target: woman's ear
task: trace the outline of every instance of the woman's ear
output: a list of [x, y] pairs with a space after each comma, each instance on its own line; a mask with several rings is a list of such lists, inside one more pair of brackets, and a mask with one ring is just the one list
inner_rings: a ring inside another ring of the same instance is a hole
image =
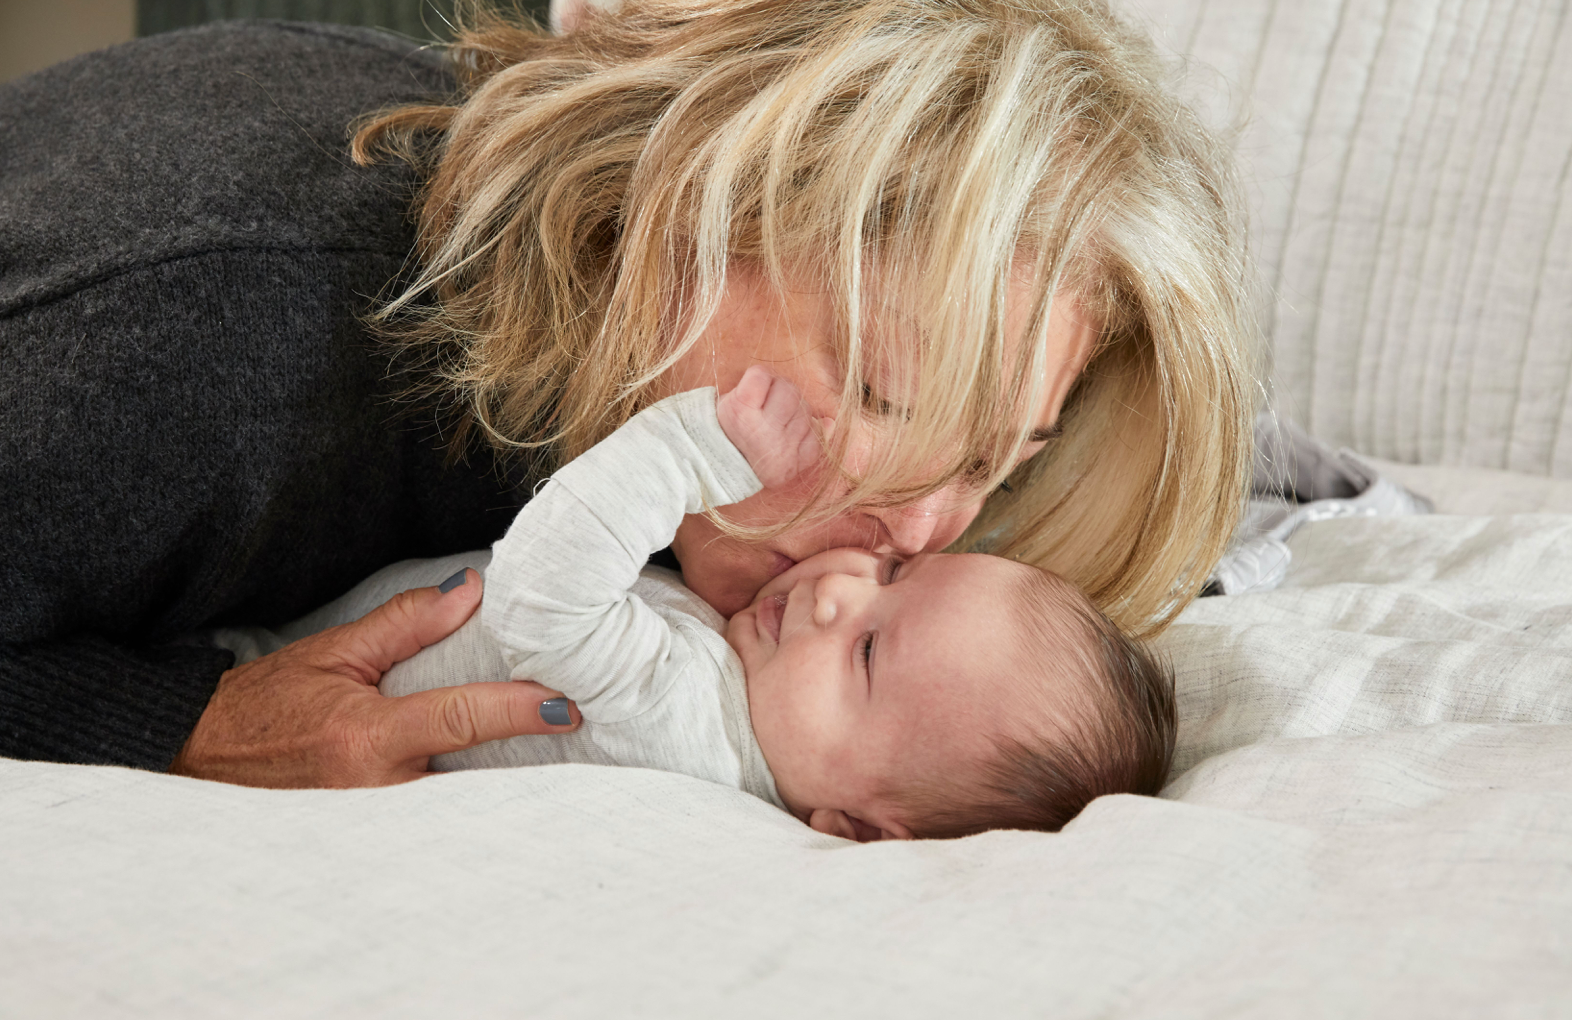
[[913, 833], [898, 822], [886, 823], [891, 827], [885, 828], [867, 823], [838, 809], [815, 809], [809, 816], [809, 827], [821, 833], [832, 835], [862, 843], [893, 839], [914, 839]]
[[572, 33], [582, 22], [590, 7], [597, 7], [610, 11], [620, 6], [620, 0], [551, 0], [549, 10], [549, 23], [552, 30], [559, 35]]

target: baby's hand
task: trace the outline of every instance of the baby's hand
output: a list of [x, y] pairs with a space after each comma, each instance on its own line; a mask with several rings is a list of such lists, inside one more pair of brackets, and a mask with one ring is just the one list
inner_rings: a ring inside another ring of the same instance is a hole
[[[819, 437], [815, 435], [812, 419], [798, 389], [790, 382], [771, 373], [760, 365], [748, 369], [735, 387], [717, 400], [717, 414], [723, 431], [744, 456], [766, 488], [783, 486], [819, 462], [823, 455]], [[831, 419], [821, 420], [827, 436]]]

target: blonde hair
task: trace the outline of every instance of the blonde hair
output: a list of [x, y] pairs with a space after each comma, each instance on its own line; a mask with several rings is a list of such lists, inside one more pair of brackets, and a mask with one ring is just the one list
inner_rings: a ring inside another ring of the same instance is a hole
[[[1232, 532], [1247, 480], [1254, 371], [1244, 234], [1227, 158], [1187, 109], [1170, 98], [1151, 46], [1098, 0], [628, 0], [614, 17], [595, 13], [564, 37], [484, 11], [470, 11], [450, 52], [464, 92], [457, 105], [406, 106], [370, 120], [353, 139], [358, 161], [386, 147], [422, 168], [417, 280], [379, 313], [383, 330], [418, 355], [470, 423], [499, 445], [546, 447], [561, 462], [580, 454], [650, 401], [654, 381], [695, 344], [719, 304], [729, 267], [741, 260], [779, 288], [808, 273], [834, 298], [844, 382], [838, 422], [870, 421], [866, 373], [892, 372], [904, 411], [868, 426], [890, 437], [856, 476], [827, 472], [821, 497], [797, 518], [913, 502], [962, 477], [996, 492], [959, 545], [1050, 567], [1084, 589], [1120, 626], [1137, 634], [1160, 631], [1199, 588]], [[1013, 468], [1043, 394], [1049, 313], [1055, 294], [1069, 294], [1104, 327], [1096, 352], [1062, 408], [1063, 436], [1018, 469]], [[1012, 280], [1030, 282], [1029, 343], [1011, 343], [1004, 318]], [[841, 464], [854, 429], [837, 429], [828, 453]]]

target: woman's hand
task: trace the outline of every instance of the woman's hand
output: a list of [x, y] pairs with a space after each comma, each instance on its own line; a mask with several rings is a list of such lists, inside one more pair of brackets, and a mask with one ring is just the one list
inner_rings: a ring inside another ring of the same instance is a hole
[[[725, 434], [745, 457], [765, 488], [781, 488], [818, 464], [823, 456], [823, 449], [813, 427], [813, 420], [799, 390], [794, 384], [755, 364], [746, 371], [735, 387], [717, 399], [717, 416]], [[823, 418], [820, 423], [826, 439], [833, 426], [833, 419]]]
[[[245, 785], [280, 788], [381, 786], [404, 782], [426, 775], [429, 756], [517, 735], [570, 732], [580, 724], [578, 710], [557, 693], [530, 682], [480, 683], [429, 690], [397, 698], [384, 698], [375, 685], [391, 666], [455, 632], [481, 603], [480, 575], [470, 569], [465, 580], [445, 593], [434, 587], [404, 591], [359, 620], [315, 634], [225, 673], [193, 732], [170, 768], [172, 773]], [[559, 718], [564, 706], [570, 715], [567, 724], [553, 726], [542, 718]]]

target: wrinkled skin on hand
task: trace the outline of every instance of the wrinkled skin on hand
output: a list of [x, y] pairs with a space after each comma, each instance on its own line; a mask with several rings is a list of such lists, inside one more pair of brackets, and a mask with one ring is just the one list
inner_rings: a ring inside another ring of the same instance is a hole
[[382, 786], [405, 782], [425, 776], [430, 756], [516, 735], [571, 732], [582, 720], [570, 703], [570, 724], [552, 727], [540, 718], [540, 703], [561, 695], [532, 682], [480, 683], [435, 689], [397, 698], [382, 697], [376, 685], [389, 667], [456, 631], [480, 605], [483, 584], [472, 569], [464, 582], [444, 594], [434, 587], [404, 591], [360, 620], [315, 634], [225, 673], [200, 720], [169, 770], [175, 774], [253, 786], [281, 788]]

